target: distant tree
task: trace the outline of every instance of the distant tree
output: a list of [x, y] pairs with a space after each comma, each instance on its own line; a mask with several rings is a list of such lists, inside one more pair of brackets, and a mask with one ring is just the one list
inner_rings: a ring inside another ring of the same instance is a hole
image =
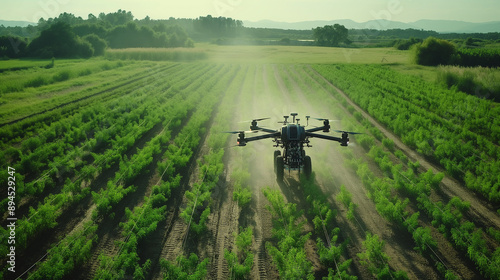
[[108, 31], [102, 23], [86, 23], [84, 24], [80, 24], [72, 26], [72, 29], [75, 34], [81, 37], [91, 34], [95, 34], [101, 38], [105, 38], [106, 36]]
[[93, 23], [97, 21], [97, 17], [91, 13], [88, 15], [88, 17], [87, 21], [91, 23]]
[[88, 42], [92, 45], [92, 47], [94, 50], [94, 54], [95, 56], [99, 56], [104, 55], [104, 52], [107, 46], [107, 44], [105, 40], [94, 34], [91, 34], [84, 36], [82, 39]]
[[94, 51], [90, 43], [83, 40], [74, 34], [69, 24], [62, 21], [54, 23], [47, 29], [42, 31], [39, 37], [36, 37], [28, 46], [29, 55], [48, 58], [53, 57], [91, 57]]
[[401, 39], [394, 42], [394, 47], [399, 50], [409, 50], [411, 46], [415, 45], [415, 44], [423, 42], [423, 41], [424, 40], [412, 37], [411, 38], [407, 40]]
[[233, 18], [219, 17], [212, 17], [210, 14], [205, 17], [200, 17], [193, 22], [194, 27], [195, 31], [206, 36], [218, 36], [231, 37], [237, 34], [238, 31], [242, 29], [243, 25], [242, 21], [231, 19]]
[[282, 38], [279, 42], [280, 44], [285, 45], [289, 45], [291, 41], [289, 38]]
[[348, 39], [348, 30], [345, 26], [338, 24], [332, 25], [327, 25], [323, 27], [318, 27], [313, 29], [313, 37], [318, 45], [323, 46], [337, 46], [341, 43], [349, 44], [350, 42]]
[[53, 22], [64, 22], [70, 25], [80, 24], [84, 22], [84, 21], [81, 17], [77, 17], [73, 14], [64, 12], [65, 13], [61, 13], [58, 17], [53, 19]]
[[15, 36], [0, 36], [0, 58], [6, 57], [11, 58], [15, 58], [24, 56], [26, 52], [27, 44], [26, 40], [22, 38]]
[[124, 10], [119, 9], [117, 12], [113, 13], [107, 13], [109, 14], [101, 13], [99, 15], [99, 19], [104, 21], [114, 26], [123, 25], [127, 24], [129, 22], [133, 21], [134, 18], [131, 12], [128, 12]]
[[466, 46], [473, 46], [474, 44], [474, 39], [470, 37], [469, 37], [464, 41], [466, 42], [464, 42]]
[[456, 48], [453, 44], [448, 41], [439, 39], [433, 37], [429, 37], [420, 44], [415, 45], [414, 52], [414, 59], [417, 64], [422, 65], [430, 66], [445, 65], [453, 63], [453, 59], [456, 59]]
[[135, 22], [130, 22], [125, 25], [118, 26], [109, 31], [107, 37], [110, 47], [115, 48], [145, 47], [166, 47], [168, 43], [164, 41], [164, 37], [161, 37], [155, 33], [152, 29], [146, 26], [138, 27]]

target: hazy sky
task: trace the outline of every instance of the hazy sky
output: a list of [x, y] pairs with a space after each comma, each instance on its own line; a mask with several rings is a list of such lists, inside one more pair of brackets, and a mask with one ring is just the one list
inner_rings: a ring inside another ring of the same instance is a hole
[[474, 22], [500, 21], [500, 0], [178, 0], [174, 1], [168, 0], [18, 0], [14, 1], [2, 0], [0, 11], [0, 20], [21, 20], [35, 22], [41, 17], [46, 18], [55, 17], [64, 11], [85, 18], [91, 13], [97, 16], [101, 12], [114, 12], [119, 9], [131, 11], [135, 18], [141, 19], [148, 15], [153, 19], [165, 19], [170, 17], [181, 18], [195, 18], [206, 15], [230, 17], [235, 19], [256, 21], [266, 19], [277, 21], [292, 22], [314, 20], [350, 19], [360, 22], [381, 18], [404, 22], [410, 22], [422, 19], [435, 19], [460, 20]]

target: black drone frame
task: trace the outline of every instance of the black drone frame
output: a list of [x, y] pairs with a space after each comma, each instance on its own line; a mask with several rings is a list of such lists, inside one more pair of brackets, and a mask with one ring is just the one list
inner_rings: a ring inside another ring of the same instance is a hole
[[[280, 138], [281, 132], [278, 130], [269, 129], [257, 126], [257, 122], [269, 118], [264, 118], [260, 119], [255, 119], [251, 121], [250, 131], [238, 131], [238, 140], [237, 142], [238, 146], [246, 146], [246, 143], [259, 140], [265, 139], [274, 138], [275, 146], [278, 146], [283, 144]], [[354, 132], [341, 131], [335, 130], [337, 132], [342, 132], [342, 137], [337, 137], [315, 133], [314, 132], [322, 131], [326, 133], [330, 131], [330, 125], [328, 119], [322, 119], [314, 118], [318, 120], [323, 121], [323, 126], [309, 129], [305, 130], [305, 138], [304, 143], [309, 147], [310, 147], [308, 138], [318, 138], [333, 141], [339, 142], [341, 146], [348, 146], [349, 140], [348, 133], [355, 134], [359, 134]], [[244, 133], [253, 133], [259, 131], [270, 133], [268, 134], [246, 138]], [[300, 119], [295, 120], [296, 115], [294, 112], [292, 124]], [[287, 124], [288, 116], [284, 116], [285, 121], [281, 123]], [[306, 116], [307, 122], [311, 116]]]

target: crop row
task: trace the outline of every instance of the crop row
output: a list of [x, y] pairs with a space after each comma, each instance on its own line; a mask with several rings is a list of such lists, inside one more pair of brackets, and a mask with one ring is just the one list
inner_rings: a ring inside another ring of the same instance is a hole
[[[460, 250], [467, 253], [468, 257], [477, 265], [479, 270], [486, 276], [493, 279], [499, 274], [494, 264], [498, 264], [498, 252], [492, 253], [488, 251], [485, 241], [482, 236], [482, 230], [477, 230], [473, 222], [467, 221], [462, 221], [463, 213], [468, 210], [469, 204], [462, 201], [457, 197], [452, 198], [445, 206], [440, 202], [434, 202], [430, 200], [431, 190], [439, 189], [439, 185], [444, 176], [442, 173], [433, 174], [431, 170], [419, 174], [415, 174], [418, 164], [413, 164], [399, 151], [393, 153], [409, 166], [405, 171], [402, 164], [395, 165], [390, 158], [389, 153], [384, 151], [380, 146], [370, 145], [368, 156], [374, 160], [386, 176], [383, 180], [376, 178], [364, 162], [351, 158], [350, 162], [368, 189], [379, 213], [388, 220], [407, 229], [413, 236], [417, 250], [431, 254], [437, 249], [437, 243], [432, 236], [429, 228], [420, 226], [418, 221], [420, 213], [416, 212], [410, 216], [405, 210], [410, 201], [407, 197], [403, 202], [398, 197], [393, 195], [395, 191], [399, 191], [402, 195], [408, 196], [418, 207], [432, 219], [432, 225], [437, 228]], [[451, 271], [444, 269], [444, 264], [440, 260], [437, 264], [439, 270], [448, 277], [453, 278]], [[394, 150], [388, 139], [382, 143], [390, 150]], [[434, 254], [435, 258], [439, 259], [438, 255]]]
[[131, 63], [129, 62], [111, 62], [104, 60], [89, 60], [91, 61], [61, 62], [57, 61], [57, 63], [47, 65], [45, 68], [34, 68], [17, 71], [9, 71], [2, 73], [0, 80], [0, 96], [9, 93], [23, 91], [30, 87], [38, 87], [86, 76], [98, 73], [102, 74], [101, 72], [115, 69]]
[[[13, 165], [22, 170], [23, 163], [33, 166], [40, 166], [44, 174], [33, 180], [29, 181], [24, 178], [25, 184], [20, 186], [17, 191], [18, 196], [41, 194], [47, 186], [52, 187], [56, 184], [71, 185], [67, 178], [78, 178], [73, 180], [76, 189], [80, 188], [81, 183], [88, 182], [98, 173], [114, 164], [119, 158], [121, 154], [128, 150], [134, 142], [147, 132], [158, 122], [165, 119], [165, 115], [159, 110], [150, 110], [161, 104], [164, 111], [175, 105], [165, 103], [162, 97], [153, 97], [151, 93], [156, 85], [156, 93], [162, 93], [169, 85], [156, 84], [130, 94], [131, 99], [126, 95], [105, 105], [97, 105], [83, 110], [67, 119], [63, 119], [42, 131], [38, 135], [23, 142], [22, 147], [32, 145], [25, 142], [36, 143], [33, 148], [22, 151], [21, 159]], [[61, 146], [66, 147], [58, 154], [54, 154], [51, 158], [46, 154], [51, 152], [46, 146], [55, 147]], [[76, 130], [78, 135], [83, 134], [82, 143], [68, 141], [68, 135], [74, 135]], [[56, 134], [59, 136], [48, 139], [46, 135]], [[114, 124], [109, 120], [115, 120]], [[73, 187], [67, 187], [72, 191]], [[141, 116], [145, 120], [140, 120]], [[36, 174], [41, 174], [41, 170]], [[71, 125], [75, 123], [79, 125]]]
[[[169, 140], [165, 129], [163, 134], [157, 136], [136, 154], [132, 156], [130, 160], [125, 157], [118, 156], [119, 164], [119, 170], [116, 174], [114, 179], [109, 180], [107, 185], [109, 189], [104, 189], [100, 195], [94, 195], [97, 205], [96, 209], [92, 216], [96, 219], [100, 215], [107, 212], [111, 212], [114, 205], [124, 197], [127, 192], [134, 188], [128, 186], [125, 188], [119, 184], [119, 180], [133, 181], [133, 178], [142, 173], [149, 165], [153, 155], [159, 151], [160, 144]], [[170, 111], [171, 108], [184, 104], [185, 109], [193, 108], [196, 103], [198, 98], [191, 98], [188, 89], [178, 96], [183, 96], [180, 100], [176, 98], [161, 100], [161, 102], [152, 96], [162, 94], [162, 87], [158, 87], [156, 91], [146, 92], [152, 100], [162, 105], [157, 110], [153, 111], [156, 115], [154, 123], [163, 120], [165, 125], [172, 125], [171, 128], [180, 125], [178, 121], [186, 117], [186, 113], [181, 110]], [[121, 142], [118, 141], [112, 143], [115, 148], [122, 146], [113, 144]], [[101, 166], [97, 166], [86, 165], [92, 168], [101, 168]], [[182, 102], [182, 98], [195, 103]], [[64, 197], [66, 193], [64, 191], [58, 195]], [[53, 203], [56, 199], [53, 199], [48, 202]], [[89, 172], [95, 176], [96, 172]], [[123, 151], [118, 151], [119, 156]], [[78, 181], [77, 187], [82, 181]], [[41, 223], [45, 223], [43, 217]], [[28, 221], [33, 220], [32, 216]], [[201, 94], [201, 89], [197, 94]], [[107, 162], [109, 168], [110, 162]], [[115, 149], [111, 148], [108, 151]], [[132, 143], [136, 141], [133, 139]], [[78, 186], [76, 189], [80, 189]]]
[[[358, 165], [363, 165], [360, 177], [365, 176], [364, 182], [370, 183], [369, 187], [370, 195], [376, 204], [376, 209], [382, 216], [404, 228], [407, 228], [412, 235], [415, 241], [416, 249], [422, 252], [435, 249], [435, 243], [432, 239], [429, 228], [420, 227], [416, 222], [418, 218], [418, 214], [409, 217], [404, 210], [409, 201], [401, 201], [396, 198], [392, 199], [391, 191], [386, 183], [387, 178], [383, 180], [376, 179], [367, 167], [366, 163], [354, 159], [351, 150], [341, 150], [349, 160], [346, 161], [357, 170]], [[337, 107], [341, 104], [350, 112], [355, 116], [357, 120], [364, 123], [365, 127], [362, 129], [357, 125], [349, 124], [343, 121], [343, 129], [358, 131], [368, 130], [378, 137], [376, 138], [383, 142], [384, 146], [393, 147], [394, 143], [383, 138], [382, 134], [354, 112], [353, 108], [347, 104], [343, 98], [338, 95], [335, 91], [328, 92], [329, 87], [324, 84], [311, 69], [307, 68], [297, 70], [301, 72], [300, 79], [307, 81], [307, 84], [314, 88], [312, 91], [319, 97], [323, 97], [323, 100], [329, 100], [325, 95], [333, 94], [336, 101], [332, 106]], [[362, 262], [370, 267], [368, 268], [376, 275], [382, 276], [387, 274], [394, 278], [407, 278], [406, 273], [399, 271], [390, 272], [389, 267], [379, 260], [388, 257], [380, 251], [377, 269], [371, 265], [367, 259], [368, 254], [360, 254], [366, 259]], [[343, 203], [347, 210], [347, 215], [348, 219], [355, 219], [354, 213], [357, 206], [350, 200], [350, 195], [342, 185], [336, 198]], [[372, 146], [381, 149], [373, 144], [375, 144], [372, 136], [366, 135], [358, 135], [355, 140], [368, 151]], [[377, 236], [367, 234], [367, 239], [365, 242], [373, 245], [369, 245], [365, 248], [376, 248], [375, 244], [381, 244]], [[442, 174], [439, 174], [434, 177], [431, 171], [431, 178], [440, 182]], [[297, 73], [291, 72], [291, 75], [298, 79]], [[386, 170], [388, 169], [381, 164], [381, 170]], [[385, 159], [387, 157], [379, 156]]]
[[468, 187], [480, 193], [489, 200], [494, 202], [500, 200], [500, 177], [491, 174], [500, 174], [500, 149], [497, 144], [500, 139], [500, 134], [498, 118], [494, 117], [499, 107], [491, 105], [491, 101], [482, 100], [476, 97], [450, 91], [423, 81], [415, 77], [410, 77], [380, 66], [341, 65], [329, 66], [318, 65], [313, 67], [324, 77], [344, 91], [352, 100], [400, 137], [405, 144], [438, 162], [453, 176], [464, 181]]
[[[404, 210], [409, 200], [401, 201], [395, 197], [393, 202], [387, 199], [393, 191], [398, 190], [404, 195], [409, 196], [419, 209], [426, 213], [432, 220], [432, 225], [445, 235], [455, 247], [465, 253], [473, 261], [484, 276], [494, 279], [499, 275], [498, 267], [500, 250], [489, 251], [485, 237], [481, 229], [477, 229], [473, 222], [463, 220], [463, 214], [469, 209], [469, 204], [456, 197], [452, 198], [445, 206], [440, 202], [434, 202], [430, 200], [431, 189], [439, 189], [439, 185], [444, 176], [442, 173], [434, 174], [429, 170], [419, 175], [415, 174], [419, 164], [410, 162], [401, 151], [394, 151], [394, 144], [389, 139], [382, 139], [382, 144], [410, 167], [404, 171], [401, 164], [395, 165], [390, 159], [389, 154], [377, 146], [364, 146], [366, 150], [371, 150], [368, 154], [379, 166], [387, 178], [383, 181], [378, 181], [368, 170], [365, 163], [357, 162], [357, 171], [365, 184], [369, 189], [381, 215], [398, 224], [405, 226], [412, 235], [421, 251], [434, 250], [437, 243], [432, 239], [429, 228], [418, 227], [418, 220], [419, 212], [414, 213], [411, 217], [407, 218]], [[360, 143], [368, 136], [360, 137]], [[450, 270], [444, 273], [451, 277]], [[438, 269], [442, 270], [443, 265], [438, 265]], [[495, 232], [490, 230], [493, 237]], [[365, 122], [365, 127], [370, 125]]]
[[[328, 279], [350, 279], [347, 270], [352, 259], [349, 259], [341, 263], [339, 261], [340, 254], [346, 245], [342, 244], [338, 246], [333, 246], [338, 237], [339, 228], [332, 229], [332, 240], [328, 236], [328, 232], [326, 228], [319, 232], [319, 226], [327, 223], [335, 214], [330, 213], [329, 206], [313, 181], [301, 180], [301, 183], [304, 187], [304, 194], [311, 205], [309, 207], [311, 214], [315, 215], [313, 222], [318, 234], [322, 236], [327, 236], [326, 240], [329, 247], [326, 247], [324, 242], [318, 239], [317, 245], [320, 256], [320, 260], [330, 258], [329, 264], [325, 264], [329, 269], [329, 274]], [[322, 107], [328, 104], [329, 112], [320, 112], [331, 116], [332, 112], [342, 110], [336, 99], [331, 98], [331, 93], [322, 86], [313, 76], [307, 67], [289, 67], [285, 69], [283, 67], [279, 69], [284, 77], [284, 83], [293, 95], [300, 100], [300, 92], [304, 93], [305, 97], [309, 97], [309, 101], [313, 104]], [[364, 247], [365, 251], [358, 254], [362, 264], [366, 266], [371, 273], [379, 278], [406, 279], [408, 278], [404, 271], [395, 271], [389, 268], [389, 257], [381, 250], [383, 246], [384, 242], [379, 240], [378, 235], [372, 235], [367, 231]], [[337, 198], [343, 203], [347, 210], [347, 217], [350, 221], [356, 219], [355, 214], [357, 205], [351, 201], [351, 194], [341, 185], [341, 190]], [[343, 129], [351, 129], [347, 122], [342, 121]], [[319, 168], [316, 172], [323, 172]], [[333, 260], [333, 256], [337, 257]]]
[[[12, 146], [2, 152], [7, 160], [1, 164], [17, 166], [25, 178], [23, 178], [25, 182], [40, 175], [48, 166], [48, 162], [52, 161], [57, 157], [61, 158], [73, 152], [79, 144], [82, 151], [91, 142], [83, 142], [95, 138], [93, 145], [102, 144], [103, 140], [100, 130], [119, 128], [116, 124], [112, 124], [111, 120], [115, 119], [122, 114], [126, 114], [125, 122], [137, 121], [139, 114], [144, 114], [146, 104], [148, 100], [145, 92], [137, 91], [137, 88], [142, 86], [140, 82], [136, 82], [107, 93], [98, 100], [87, 100], [92, 102], [79, 103], [78, 106], [70, 106], [73, 112], [60, 109], [55, 112], [47, 112], [42, 117], [49, 114], [48, 123], [40, 122], [43, 126], [27, 120], [19, 124], [9, 125], [4, 131], [9, 131], [13, 133], [11, 140], [4, 138], [2, 139]], [[108, 97], [119, 94], [120, 98], [110, 101]], [[22, 140], [18, 131], [25, 132], [27, 137]], [[142, 112], [137, 111], [135, 115], [130, 112], [142, 106]], [[125, 98], [127, 94], [133, 95], [133, 100]], [[134, 104], [131, 100], [139, 101]], [[37, 117], [34, 121], [39, 120]]]
[[[213, 79], [204, 83], [210, 85], [204, 88], [206, 94], [202, 95], [202, 100], [188, 122], [181, 130], [174, 141], [166, 150], [163, 157], [168, 159], [164, 162], [158, 162], [158, 173], [167, 174], [167, 180], [154, 187], [150, 196], [145, 198], [143, 205], [135, 208], [133, 212], [127, 209], [126, 222], [121, 224], [124, 241], [120, 241], [120, 250], [116, 256], [111, 257], [101, 256], [101, 266], [94, 279], [115, 279], [130, 275], [138, 279], [142, 279], [150, 272], [151, 260], [140, 260], [137, 249], [138, 245], [154, 232], [158, 223], [165, 219], [166, 207], [171, 187], [177, 186], [181, 177], [180, 174], [193, 155], [192, 151], [198, 147], [201, 138], [205, 132], [203, 128], [210, 117], [212, 109], [217, 105], [222, 89], [228, 82], [230, 69], [226, 69], [217, 75], [223, 79]], [[177, 271], [176, 267], [162, 261], [161, 265], [172, 271]], [[178, 262], [186, 265], [191, 262], [185, 263], [181, 257]], [[178, 148], [175, 143], [181, 144]]]
[[303, 211], [297, 211], [296, 204], [290, 203], [285, 203], [282, 196], [278, 190], [272, 190], [268, 187], [263, 190], [264, 195], [270, 203], [267, 208], [271, 212], [273, 220], [273, 227], [272, 232], [278, 243], [277, 247], [273, 246], [270, 242], [266, 242], [266, 249], [272, 257], [275, 264], [279, 272], [281, 278], [286, 279], [314, 279], [311, 262], [307, 260], [306, 253], [304, 249], [305, 242], [311, 237], [311, 232], [302, 236], [303, 227], [306, 221], [298, 222], [299, 218], [303, 215]]
[[[154, 73], [155, 69], [166, 66], [151, 62], [149, 63], [143, 62], [125, 66], [103, 73], [98, 73], [72, 80], [65, 81], [51, 85], [43, 86], [34, 90], [27, 89], [22, 92], [14, 94], [9, 94], [1, 98], [9, 105], [0, 105], [3, 109], [0, 115], [2, 120], [2, 125], [18, 122], [22, 120], [26, 121], [23, 125], [32, 124], [38, 127], [42, 125], [33, 124], [35, 120], [30, 118], [35, 117], [40, 120], [44, 120], [52, 115], [47, 113], [75, 103], [84, 102], [88, 99], [97, 96], [105, 96], [109, 95], [109, 91], [126, 86], [136, 81], [141, 80]], [[62, 112], [68, 111], [67, 107]], [[11, 133], [7, 131], [1, 134]]]
[[[98, 153], [110, 146], [113, 137], [117, 139], [118, 144], [123, 144], [123, 149], [128, 149], [132, 141], [123, 141], [126, 137], [136, 139], [152, 128], [155, 120], [160, 120], [160, 115], [154, 111], [148, 113], [147, 109], [157, 107], [159, 103], [157, 99], [149, 97], [143, 92], [134, 91], [130, 99], [122, 98], [106, 105], [102, 104], [87, 108], [76, 114], [53, 124], [37, 135], [22, 142], [18, 160], [14, 164], [26, 176], [23, 181], [25, 181], [24, 188], [19, 188], [17, 193], [21, 196], [40, 194], [48, 187], [53, 187], [65, 177], [69, 177], [87, 164], [90, 159], [84, 160], [94, 153]], [[141, 116], [145, 119], [139, 122]], [[115, 118], [116, 122], [110, 123]], [[11, 151], [16, 150], [12, 147]]]
[[[333, 227], [333, 219], [337, 214], [337, 210], [332, 210], [324, 195], [319, 188], [314, 182], [314, 177], [306, 180], [302, 175], [301, 180], [301, 186], [309, 206], [309, 214], [315, 216], [312, 220], [316, 234], [324, 238], [317, 237], [316, 244], [318, 251], [318, 255], [321, 262], [324, 266], [328, 268], [328, 277], [325, 279], [357, 279], [356, 277], [349, 274], [349, 269], [352, 259], [341, 260], [341, 258], [344, 253], [348, 241], [338, 244], [338, 236], [341, 230], [337, 227]], [[345, 199], [348, 205], [355, 205]]]
[[[133, 170], [126, 168], [127, 163], [120, 164], [121, 170], [117, 172], [114, 179], [108, 181], [108, 188], [103, 190], [99, 195], [94, 194], [95, 202], [97, 206], [93, 214], [94, 220], [101, 214], [110, 213], [114, 208], [129, 192], [134, 190], [132, 186], [122, 187], [122, 185], [117, 185], [118, 181], [125, 175], [135, 177], [142, 172], [147, 171], [147, 167], [149, 166], [154, 154], [158, 154], [160, 150], [160, 144], [165, 143], [160, 134], [147, 145], [145, 149], [138, 151], [130, 161], [128, 166], [134, 166]], [[188, 110], [198, 103], [199, 99], [203, 92], [211, 88], [200, 84], [195, 93], [191, 92], [189, 88], [184, 89], [187, 94], [185, 102], [178, 102], [171, 105]], [[121, 253], [118, 258], [113, 262], [120, 264], [122, 260], [132, 258], [136, 255], [135, 251], [136, 241], [135, 237], [122, 244], [127, 246]], [[138, 276], [147, 271], [148, 261], [143, 266], [135, 267], [136, 266], [128, 267], [126, 265], [131, 263], [122, 264], [123, 268], [133, 269]], [[169, 191], [169, 184], [178, 184], [178, 179], [177, 177], [172, 180], [174, 181], [161, 184], [160, 188], [161, 194]], [[175, 113], [186, 116], [185, 110], [177, 110], [174, 112], [169, 112], [170, 116], [174, 119], [174, 124], [176, 116]], [[179, 162], [182, 166], [185, 164], [183, 159], [176, 161], [175, 156], [182, 158], [185, 157], [182, 155], [170, 155], [172, 162]], [[109, 271], [105, 269], [104, 274], [102, 269], [98, 271], [98, 275], [105, 276], [110, 276]], [[147, 211], [147, 213], [159, 218], [158, 211]], [[157, 203], [161, 200], [161, 196], [155, 196], [153, 201]], [[151, 228], [145, 232], [151, 233], [154, 229]], [[103, 262], [106, 263], [106, 258], [103, 258]], [[145, 208], [150, 204], [145, 204]], [[177, 139], [184, 136], [178, 136]], [[175, 99], [171, 101], [179, 101]], [[193, 99], [192, 95], [195, 95]]]
[[[206, 230], [206, 223], [211, 212], [210, 206], [210, 198], [213, 190], [219, 181], [224, 169], [223, 157], [228, 136], [221, 131], [228, 130], [229, 124], [233, 111], [231, 107], [238, 93], [246, 73], [246, 70], [234, 65], [230, 67], [229, 75], [219, 80], [227, 86], [216, 91], [224, 92], [224, 97], [218, 100], [217, 111], [213, 113], [205, 112], [206, 122], [211, 122], [210, 129], [208, 132], [203, 149], [207, 149], [202, 158], [198, 160], [198, 165], [199, 169], [197, 182], [193, 184], [192, 190], [185, 190], [186, 205], [182, 207], [179, 215], [188, 226], [188, 231], [185, 238], [187, 239], [191, 230], [195, 237], [199, 237]], [[177, 257], [176, 263], [172, 263], [166, 260], [160, 260], [164, 271], [164, 279], [199, 279], [206, 276], [207, 271], [206, 268], [208, 258], [199, 263], [194, 261], [187, 266], [185, 260], [187, 258], [182, 255]], [[249, 252], [245, 245], [242, 245], [241, 252], [247, 260], [246, 264], [242, 265], [238, 263], [237, 259], [232, 259], [235, 255], [226, 251], [226, 256], [232, 267], [232, 273], [247, 274], [253, 262], [253, 257]], [[189, 258], [198, 258], [192, 252]], [[213, 114], [214, 116], [210, 121], [208, 116]], [[187, 276], [188, 273], [197, 277]]]
[[[105, 165], [110, 164], [109, 157], [119, 159], [119, 156], [112, 157], [108, 154], [108, 162], [101, 160], [95, 161], [91, 164], [80, 159], [83, 151], [80, 147], [73, 147], [69, 143], [67, 147], [72, 147], [73, 151], [66, 149], [67, 156], [63, 155], [63, 160], [55, 163], [46, 164], [52, 169], [42, 177], [31, 182], [26, 183], [27, 189], [32, 195], [43, 192], [39, 188], [44, 188], [46, 184], [50, 184], [53, 179], [60, 179], [52, 176], [65, 176], [66, 179], [61, 179], [62, 187], [60, 193], [54, 193], [45, 197], [36, 209], [31, 208], [27, 217], [20, 219], [19, 224], [18, 247], [21, 249], [26, 247], [28, 238], [34, 236], [38, 233], [57, 225], [56, 220], [65, 210], [74, 205], [89, 193], [89, 188], [84, 183], [92, 180], [96, 173], [101, 172]], [[127, 122], [116, 125], [117, 128], [125, 127], [136, 128], [139, 133], [134, 135], [137, 140], [146, 130], [151, 128], [149, 124], [142, 126], [143, 130], [139, 127], [137, 123]], [[121, 154], [128, 146], [123, 147], [120, 142], [118, 145], [111, 145], [108, 151], [113, 151], [116, 156]], [[66, 174], [62, 174], [58, 172], [62, 166], [69, 167], [80, 167], [84, 165], [84, 167], [76, 171], [66, 172]], [[152, 122], [160, 121], [160, 114], [161, 110], [159, 110], [156, 115], [147, 117]], [[24, 196], [28, 194], [22, 188], [18, 190], [18, 196]], [[124, 129], [120, 131], [128, 133], [137, 132], [133, 130]], [[99, 107], [102, 113], [108, 111], [103, 107]], [[54, 142], [60, 144], [62, 141], [59, 140]], [[75, 175], [77, 179], [70, 179]], [[40, 146], [39, 149], [44, 149], [44, 146]]]
[[[374, 146], [368, 155], [379, 165], [379, 167], [389, 173], [393, 180], [386, 180], [385, 184], [376, 184], [377, 180], [372, 177], [365, 167], [358, 166], [357, 172], [365, 178], [364, 183], [372, 188], [377, 187], [386, 192], [377, 192], [372, 190], [378, 211], [389, 220], [405, 226], [412, 234], [418, 249], [423, 252], [428, 251], [434, 251], [437, 247], [437, 242], [432, 238], [429, 228], [417, 226], [420, 213], [416, 212], [410, 217], [404, 209], [408, 203], [408, 199], [402, 202], [393, 196], [394, 200], [392, 205], [383, 197], [396, 190], [410, 197], [420, 210], [427, 214], [432, 220], [432, 225], [448, 238], [453, 245], [466, 254], [473, 261], [484, 276], [495, 280], [499, 274], [498, 268], [499, 261], [498, 256], [500, 251], [498, 249], [493, 253], [489, 251], [481, 229], [477, 229], [473, 222], [463, 220], [463, 214], [469, 209], [469, 204], [454, 196], [445, 206], [440, 202], [433, 202], [430, 198], [431, 190], [439, 188], [439, 184], [444, 175], [434, 174], [430, 171], [415, 175], [412, 169], [402, 170], [402, 165], [394, 165], [380, 148]], [[451, 276], [448, 270], [447, 277]]]

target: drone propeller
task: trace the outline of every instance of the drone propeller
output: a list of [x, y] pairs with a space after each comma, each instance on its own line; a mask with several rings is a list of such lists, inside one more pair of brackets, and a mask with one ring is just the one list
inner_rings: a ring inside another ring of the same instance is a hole
[[260, 118], [249, 120], [243, 121], [238, 122], [240, 123], [255, 122], [256, 122], [268, 119], [270, 119], [270, 117], [266, 117], [264, 118]]
[[357, 132], [353, 132], [338, 130], [334, 130], [335, 132], [344, 133], [355, 135], [358, 134], [365, 134], [363, 133]]
[[330, 121], [328, 122], [341, 121], [339, 120], [334, 120], [322, 118], [311, 118], [313, 119], [321, 121]]
[[260, 131], [257, 130], [252, 130], [248, 131], [223, 131], [222, 133], [238, 134], [243, 133], [256, 133]]

